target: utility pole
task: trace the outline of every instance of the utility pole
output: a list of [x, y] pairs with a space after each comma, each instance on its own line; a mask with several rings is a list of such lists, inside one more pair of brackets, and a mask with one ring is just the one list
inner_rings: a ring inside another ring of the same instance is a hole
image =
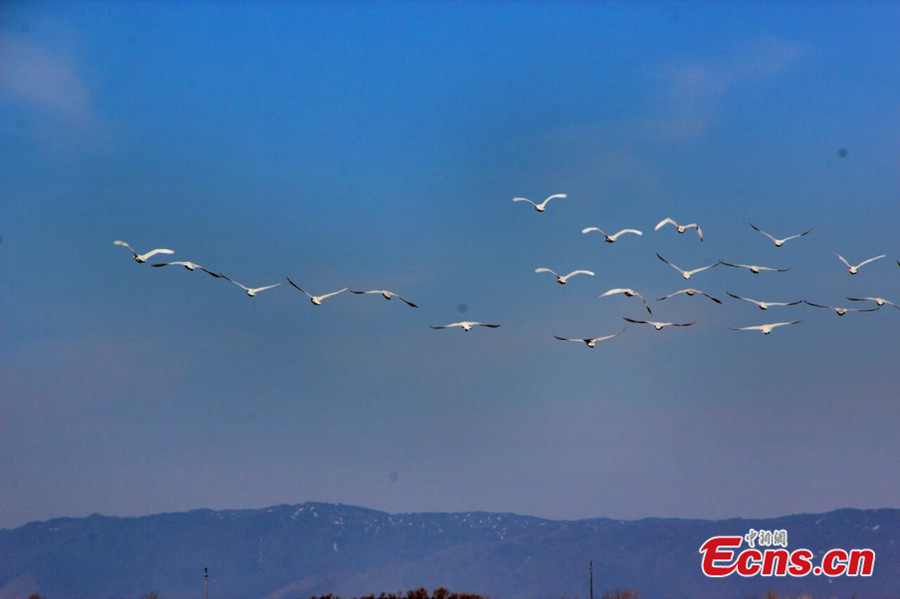
[[205, 567], [203, 576], [204, 580], [204, 599], [208, 599], [208, 568]]
[[590, 599], [593, 599], [593, 572], [592, 559], [589, 563], [590, 581]]

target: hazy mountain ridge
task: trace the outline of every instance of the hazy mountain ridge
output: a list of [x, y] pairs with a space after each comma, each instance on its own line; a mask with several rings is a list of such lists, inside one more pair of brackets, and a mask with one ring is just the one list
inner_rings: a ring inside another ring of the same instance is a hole
[[[480, 512], [396, 514], [337, 504], [309, 503], [252, 510], [203, 510], [130, 518], [109, 517], [61, 518], [0, 531], [0, 599], [25, 597], [36, 591], [48, 599], [71, 597], [137, 597], [155, 590], [164, 599], [201, 596], [203, 567], [209, 567], [211, 598], [263, 597], [290, 599], [331, 592], [345, 596], [439, 586], [498, 597], [536, 598], [587, 597], [588, 562], [593, 559], [595, 593], [624, 586], [638, 589], [644, 598], [741, 598], [774, 589], [784, 594], [881, 599], [900, 596], [900, 509], [846, 510], [760, 520], [734, 519], [714, 521], [653, 518], [630, 521], [599, 519], [557, 521], [505, 513]], [[715, 581], [701, 574], [699, 547], [710, 536], [746, 533], [750, 528], [788, 531], [789, 549], [808, 548], [818, 556], [831, 548], [870, 548], [876, 551], [875, 575], [870, 578], [827, 577], [777, 578], [731, 576]]]

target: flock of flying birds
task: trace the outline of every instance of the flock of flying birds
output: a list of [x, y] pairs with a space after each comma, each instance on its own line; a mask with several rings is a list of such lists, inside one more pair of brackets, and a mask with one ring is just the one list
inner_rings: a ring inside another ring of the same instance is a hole
[[[900, 309], [896, 303], [880, 297], [847, 297], [848, 301], [869, 303], [875, 307], [842, 307], [815, 303], [805, 300], [787, 302], [763, 301], [726, 292], [731, 298], [753, 304], [764, 311], [772, 307], [792, 306], [804, 303], [810, 306], [832, 310], [840, 317], [849, 312], [874, 312], [887, 305]], [[395, 292], [384, 289], [356, 290], [347, 287], [321, 295], [313, 295], [286, 276], [286, 282], [307, 297], [313, 305], [318, 306], [326, 299], [347, 291], [357, 295], [380, 294], [386, 301], [396, 298], [413, 308], [419, 307]], [[678, 272], [685, 281], [699, 273], [718, 266], [746, 269], [755, 274], [762, 272], [786, 272], [791, 268], [775, 268], [762, 265], [730, 263], [723, 260], [686, 271], [657, 253], [657, 258]], [[190, 271], [200, 270], [215, 278], [228, 281], [239, 287], [251, 298], [259, 293], [282, 285], [284, 281], [260, 287], [249, 287], [223, 274], [189, 261], [153, 262], [151, 267], [182, 266]], [[585, 227], [581, 234], [598, 233], [604, 236], [604, 242], [613, 244], [626, 235], [643, 236], [642, 232], [636, 229], [623, 229], [610, 235], [598, 227]], [[154, 256], [175, 254], [171, 249], [159, 248], [140, 254], [127, 242], [116, 240], [114, 244], [126, 247], [131, 251], [134, 262], [145, 263]], [[654, 232], [671, 224], [680, 235], [693, 229], [699, 240], [703, 241], [703, 233], [698, 223], [681, 224], [669, 217], [656, 224]], [[737, 331], [759, 331], [767, 336], [777, 327], [800, 324], [802, 320], [791, 320], [741, 327], [728, 327]], [[597, 296], [597, 299], [620, 294], [639, 299], [650, 316], [653, 308], [641, 294], [631, 288], [612, 288]], [[550, 273], [559, 285], [564, 285], [576, 275], [595, 276], [591, 270], [575, 270], [563, 275], [545, 267], [535, 268], [535, 273]], [[591, 349], [598, 343], [618, 336], [625, 332], [624, 328], [617, 332], [590, 338], [572, 338], [553, 335], [557, 340], [583, 343]], [[444, 329], [458, 327], [467, 332], [475, 327], [498, 328], [501, 324], [461, 321], [440, 325], [428, 325], [433, 329]], [[696, 322], [666, 322], [622, 317], [629, 323], [648, 325], [658, 330], [668, 327], [688, 327]], [[681, 294], [689, 296], [702, 295], [718, 305], [723, 301], [697, 288], [683, 288], [655, 300], [660, 302]], [[777, 247], [782, 247], [786, 242], [806, 236], [812, 229], [783, 238], [777, 238], [748, 222], [751, 228], [768, 238]], [[856, 275], [861, 267], [887, 256], [883, 253], [853, 265], [836, 251], [837, 258], [847, 267], [849, 274]], [[544, 212], [550, 200], [566, 198], [567, 194], [552, 194], [539, 204], [522, 197], [514, 197], [512, 202], [527, 202], [539, 213]]]

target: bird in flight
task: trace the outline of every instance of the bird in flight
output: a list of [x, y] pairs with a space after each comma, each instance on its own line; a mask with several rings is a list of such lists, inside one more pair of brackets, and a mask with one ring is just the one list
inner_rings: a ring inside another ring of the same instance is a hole
[[548, 268], [541, 267], [534, 270], [537, 273], [548, 272], [556, 276], [557, 282], [562, 285], [566, 284], [568, 279], [573, 276], [579, 274], [583, 274], [593, 276], [595, 275], [592, 271], [584, 270], [576, 270], [571, 272], [566, 275], [562, 276], [558, 274], [552, 270]]
[[664, 258], [657, 252], [656, 254], [659, 259], [673, 268], [678, 271], [685, 280], [688, 280], [693, 275], [704, 270], [717, 266], [718, 266], [719, 262], [695, 269], [691, 270], [685, 270], [668, 261]]
[[883, 298], [877, 297], [867, 297], [861, 298], [847, 297], [848, 300], [853, 301], [871, 301], [875, 303], [879, 307], [880, 307], [886, 304], [894, 307], [900, 310], [900, 306], [895, 303]]
[[774, 243], [775, 247], [782, 247], [783, 244], [788, 241], [794, 239], [804, 236], [811, 232], [811, 229], [810, 229], [799, 234], [793, 235], [785, 238], [779, 239], [760, 229], [751, 223], [747, 222], [751, 228], [767, 237]]
[[285, 279], [296, 289], [303, 293], [309, 298], [311, 303], [316, 306], [321, 305], [323, 300], [327, 298], [338, 294], [346, 290], [346, 287], [337, 291], [329, 293], [324, 295], [316, 296], [312, 295], [297, 285], [291, 280], [288, 278]]
[[653, 326], [657, 330], [661, 330], [667, 326], [691, 326], [696, 322], [682, 323], [676, 323], [664, 322], [641, 320], [632, 319], [627, 317], [622, 318], [628, 322], [639, 324], [647, 324]]
[[480, 326], [490, 328], [497, 328], [502, 325], [496, 324], [488, 324], [471, 321], [462, 321], [439, 326], [429, 325], [432, 329], [444, 329], [454, 327], [461, 327], [466, 332], [470, 331], [475, 326]]
[[729, 327], [729, 329], [739, 331], [759, 331], [766, 335], [770, 334], [773, 329], [780, 326], [799, 324], [803, 321], [799, 320], [797, 321], [783, 322], [771, 323], [759, 325], [734, 328], [736, 327]]
[[407, 300], [398, 294], [395, 293], [388, 290], [370, 290], [366, 291], [354, 290], [351, 289], [350, 292], [354, 294], [381, 294], [387, 301], [395, 297], [399, 299], [408, 305], [414, 308], [418, 308], [417, 305]]
[[587, 347], [594, 348], [597, 343], [617, 336], [623, 333], [625, 329], [623, 329], [616, 333], [593, 338], [567, 338], [554, 335], [555, 338], [562, 341], [566, 341], [581, 342], [585, 343]]
[[683, 234], [687, 229], [692, 228], [696, 229], [697, 235], [701, 242], [703, 241], [703, 236], [702, 231], [698, 224], [696, 223], [681, 225], [671, 218], [666, 218], [662, 220], [654, 227], [654, 231], [657, 231], [668, 223], [674, 226], [679, 234]]
[[523, 201], [528, 203], [532, 205], [537, 212], [543, 212], [546, 210], [546, 206], [550, 200], [558, 198], [565, 198], [568, 196], [565, 194], [556, 194], [548, 196], [542, 203], [538, 204], [526, 198], [520, 197], [516, 197], [511, 201], [518, 202]]
[[634, 229], [623, 229], [611, 235], [608, 234], [598, 227], [587, 227], [582, 230], [582, 234], [586, 234], [592, 232], [599, 232], [604, 235], [606, 243], [614, 243], [622, 234], [634, 234], [639, 236], [643, 235], [641, 231]]
[[727, 292], [728, 295], [736, 299], [745, 301], [757, 305], [761, 310], [765, 310], [773, 306], [790, 306], [800, 304], [801, 300], [790, 302], [773, 302], [759, 301], [754, 299], [743, 297]]
[[822, 305], [803, 300], [808, 305], [816, 307], [832, 309], [838, 316], [842, 316], [849, 312], [870, 312], [879, 310], [881, 306], [873, 308], [854, 308], [840, 307], [828, 305]]
[[172, 261], [174, 262], [158, 263], [153, 263], [151, 267], [163, 267], [173, 265], [179, 265], [184, 266], [185, 269], [192, 271], [198, 269], [216, 278], [226, 278], [225, 275], [211, 271], [195, 263], [188, 261]]
[[720, 299], [716, 298], [701, 290], [697, 289], [689, 288], [685, 288], [677, 291], [663, 297], [657, 298], [657, 301], [663, 301], [673, 296], [680, 294], [685, 294], [689, 296], [694, 296], [695, 294], [699, 294], [705, 296], [716, 303], [721, 304], [722, 302]]
[[126, 242], [115, 239], [114, 244], [126, 247], [132, 252], [134, 261], [138, 263], [144, 263], [151, 257], [157, 254], [174, 254], [173, 250], [161, 248], [162, 249], [155, 249], [143, 254], [137, 252]]
[[851, 265], [846, 259], [836, 252], [834, 252], [837, 257], [848, 267], [848, 272], [852, 275], [857, 274], [859, 268], [866, 264], [887, 256], [883, 254], [868, 259], [856, 265]]
[[786, 272], [790, 270], [790, 267], [781, 269], [764, 266], [739, 264], [729, 263], [721, 260], [718, 262], [726, 266], [737, 268], [744, 268], [748, 270], [754, 274], [758, 274], [762, 271], [781, 272]]
[[597, 299], [617, 294], [623, 294], [627, 297], [638, 297], [643, 303], [648, 312], [652, 315], [652, 310], [642, 295], [635, 291], [629, 288], [616, 288], [608, 290], [594, 299]]
[[250, 288], [238, 282], [223, 275], [223, 278], [235, 284], [245, 290], [246, 294], [250, 297], [255, 297], [259, 292], [276, 287], [282, 284], [281, 282], [271, 285], [260, 287], [254, 288]]

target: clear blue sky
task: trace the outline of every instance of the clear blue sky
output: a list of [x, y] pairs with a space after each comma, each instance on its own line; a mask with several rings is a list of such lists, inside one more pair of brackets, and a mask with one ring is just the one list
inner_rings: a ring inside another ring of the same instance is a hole
[[[3, 2], [0, 15], [0, 528], [58, 516], [136, 515], [201, 508], [251, 508], [315, 500], [355, 504], [393, 512], [491, 510], [558, 518], [757, 517], [849, 507], [900, 507], [900, 373], [897, 368], [900, 309], [845, 315], [804, 305], [761, 310], [727, 296], [854, 306], [845, 296], [880, 296], [900, 303], [900, 47], [897, 3], [245, 2]], [[118, 238], [140, 250], [173, 248], [171, 259], [191, 260], [254, 287], [291, 279], [317, 295], [341, 288], [394, 290], [421, 307], [343, 292], [316, 307], [287, 283], [249, 299], [237, 286], [201, 273], [134, 263]], [[692, 327], [655, 330], [621, 320], [648, 316], [636, 298], [596, 296], [613, 287], [632, 287], [649, 299], [658, 320], [697, 322]], [[720, 266], [684, 282], [656, 253], [685, 268], [722, 260], [791, 268], [790, 272], [758, 274]], [[579, 231], [587, 226], [643, 230], [612, 245]], [[704, 240], [653, 226], [664, 217], [702, 224]], [[625, 326], [625, 333], [592, 349], [552, 338], [609, 334]], [[595, 271], [560, 286], [534, 268]], [[804, 322], [763, 335], [728, 328], [797, 319]], [[659, 298], [690, 284], [724, 300], [720, 306], [700, 296]], [[463, 319], [503, 324], [499, 329], [429, 329]], [[541, 215], [512, 197], [541, 198], [566, 192]], [[777, 236], [814, 231], [777, 249], [747, 221]], [[851, 277], [832, 251], [854, 262], [887, 253]]]

